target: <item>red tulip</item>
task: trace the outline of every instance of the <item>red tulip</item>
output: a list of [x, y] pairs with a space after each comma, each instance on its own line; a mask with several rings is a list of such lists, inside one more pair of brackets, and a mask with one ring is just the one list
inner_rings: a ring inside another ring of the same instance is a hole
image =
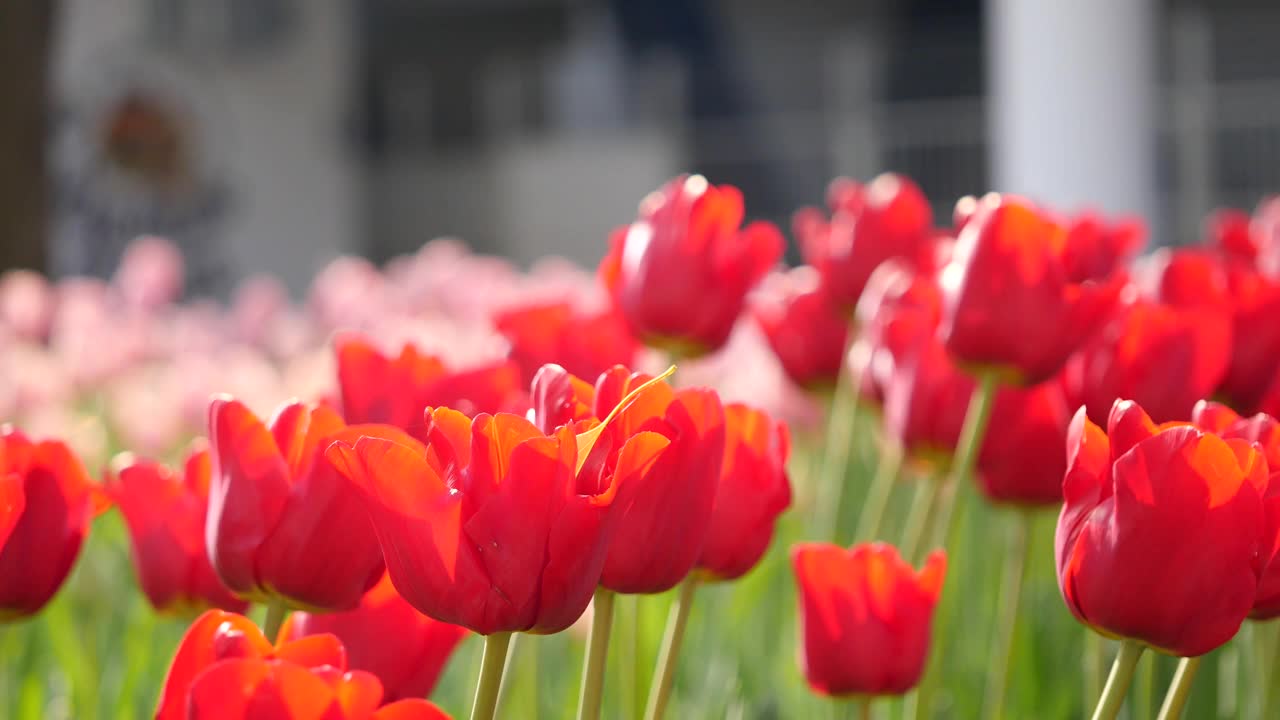
[[1119, 308], [1107, 326], [1068, 361], [1063, 381], [1072, 406], [1085, 405], [1094, 422], [1103, 422], [1117, 398], [1132, 398], [1157, 421], [1185, 420], [1197, 401], [1212, 394], [1224, 377], [1230, 360], [1231, 330], [1229, 313], [1214, 306], [1179, 307], [1139, 300]]
[[819, 271], [823, 284], [838, 305], [851, 313], [872, 273], [883, 261], [898, 258], [914, 263], [920, 258], [929, 254], [933, 238], [932, 211], [927, 199], [916, 184], [906, 177], [893, 174], [881, 174], [864, 188], [843, 179], [836, 180], [829, 195], [832, 213], [829, 222], [818, 210], [806, 209], [798, 212], [792, 224], [806, 261]]
[[425, 700], [409, 700], [382, 706], [382, 688], [376, 676], [362, 672], [347, 672], [347, 657], [341, 642], [332, 635], [318, 635], [272, 645], [254, 623], [241, 615], [211, 609], [195, 621], [183, 637], [168, 673], [157, 709], [156, 720], [206, 720], [254, 720], [258, 718], [279, 718], [283, 720], [434, 720], [448, 717]]
[[[1280, 424], [1274, 417], [1262, 413], [1243, 419], [1227, 406], [1201, 400], [1193, 411], [1192, 422], [1202, 429], [1219, 434], [1224, 438], [1238, 438], [1260, 446], [1271, 472], [1263, 502], [1271, 527], [1280, 527]], [[1250, 617], [1260, 621], [1280, 616], [1280, 554], [1280, 546], [1273, 546], [1263, 551], [1264, 568]]]
[[614, 312], [583, 313], [566, 302], [521, 307], [500, 312], [494, 318], [495, 327], [510, 343], [510, 358], [520, 367], [524, 383], [529, 385], [542, 365], [553, 363], [563, 366], [576, 376], [593, 377], [617, 364], [631, 365], [639, 348], [622, 318]]
[[1078, 276], [1071, 273], [1103, 265], [1088, 258], [1086, 249], [1072, 247], [1065, 229], [1042, 211], [1017, 198], [1001, 197], [984, 200], [957, 240], [950, 263], [940, 272], [944, 298], [944, 315], [941, 334], [949, 352], [963, 365], [994, 366], [1018, 384], [1035, 385], [1057, 374], [1069, 356], [1105, 321], [1126, 281], [1123, 273], [1113, 268], [1107, 276]]
[[383, 549], [392, 582], [403, 597], [418, 610], [438, 620], [463, 626], [482, 634], [516, 631], [552, 633], [565, 629], [582, 614], [597, 584], [614, 529], [621, 490], [647, 471], [668, 443], [664, 436], [646, 432], [629, 438], [610, 466], [577, 474], [577, 440], [568, 426], [546, 435], [524, 418], [512, 414], [480, 415], [470, 421], [457, 411], [439, 407], [429, 413], [425, 445], [371, 428], [356, 443], [336, 442], [327, 451], [331, 460], [361, 491]]
[[1117, 401], [1110, 415], [1106, 433], [1089, 420], [1083, 409], [1076, 414], [1069, 431], [1067, 472], [1064, 482], [1065, 503], [1057, 525], [1055, 552], [1059, 585], [1067, 606], [1079, 620], [1107, 636], [1134, 639], [1173, 655], [1199, 656], [1232, 638], [1255, 602], [1265, 551], [1275, 547], [1275, 531], [1265, 519], [1262, 496], [1267, 484], [1267, 464], [1261, 453], [1246, 440], [1225, 439], [1187, 424], [1157, 425], [1133, 402]]
[[599, 266], [600, 277], [635, 335], [650, 344], [691, 358], [723, 347], [744, 306], [745, 295], [781, 257], [785, 243], [778, 229], [768, 222], [753, 222], [740, 229], [744, 211], [741, 193], [731, 185], [712, 186], [700, 175], [677, 177], [641, 202], [639, 220], [613, 233], [610, 251]]
[[1093, 279], [1104, 278], [1128, 263], [1144, 244], [1148, 233], [1145, 223], [1139, 218], [1129, 217], [1109, 221], [1093, 212], [1085, 212], [1070, 219], [1067, 225], [1067, 234], [1063, 260], [1067, 277], [1079, 279]]
[[33, 442], [14, 428], [0, 428], [0, 622], [14, 620], [37, 613], [52, 597], [65, 580], [78, 554], [91, 520], [109, 505], [107, 498], [91, 481], [81, 463], [64, 443], [52, 440]]
[[828, 543], [797, 544], [792, 550], [792, 561], [799, 593], [800, 624], [803, 641], [801, 666], [812, 689], [827, 696], [904, 694], [918, 683], [923, 671], [930, 642], [932, 618], [942, 586], [946, 563], [945, 552], [932, 552], [919, 573], [900, 557], [896, 548], [880, 543], [856, 545], [846, 550]]
[[447, 369], [439, 358], [419, 352], [412, 344], [405, 344], [398, 357], [385, 357], [368, 341], [356, 335], [344, 334], [335, 339], [337, 367], [344, 417], [348, 423], [383, 423], [393, 425], [416, 436], [423, 431], [422, 412], [427, 407], [451, 407], [467, 414], [490, 413], [527, 407], [521, 398], [522, 390], [519, 366], [509, 360], [458, 372]]
[[726, 433], [724, 462], [710, 517], [710, 527], [696, 567], [713, 580], [732, 580], [744, 575], [759, 562], [773, 536], [777, 516], [790, 506], [791, 489], [786, 470], [790, 441], [786, 425], [771, 418], [765, 413], [740, 404], [730, 404], [724, 408]]
[[[608, 552], [600, 583], [606, 589], [625, 594], [645, 594], [662, 592], [676, 586], [693, 569], [707, 539], [725, 452], [725, 412], [717, 393], [705, 388], [673, 389], [665, 383], [659, 383], [620, 413], [606, 433], [605, 444], [617, 448], [625, 438], [643, 430], [653, 430], [667, 437], [670, 444], [647, 473], [638, 476], [630, 504], [619, 519], [615, 539]], [[602, 419], [630, 393], [648, 379], [647, 375], [629, 374], [625, 368], [617, 367], [600, 376], [595, 387], [594, 416]]]
[[453, 651], [466, 634], [465, 628], [437, 621], [419, 613], [397, 593], [388, 576], [384, 578], [364, 596], [359, 607], [351, 611], [323, 614], [294, 612], [281, 630], [281, 641], [287, 641], [327, 633], [336, 636], [346, 648], [350, 668], [370, 672], [379, 678], [388, 700], [429, 696]]
[[753, 304], [753, 314], [787, 375], [798, 385], [808, 388], [830, 388], [835, 384], [841, 368], [847, 343], [849, 321], [819, 282], [818, 274], [811, 267], [803, 266], [767, 280], [757, 300]]
[[197, 450], [187, 457], [182, 475], [178, 476], [162, 465], [150, 461], [129, 459], [107, 484], [107, 491], [124, 516], [132, 538], [134, 561], [142, 587], [153, 607], [160, 611], [215, 607], [242, 613], [248, 604], [234, 597], [215, 575], [205, 548], [205, 533], [211, 469], [208, 450]]
[[1157, 299], [1181, 307], [1202, 307], [1230, 315], [1230, 363], [1219, 389], [1237, 407], [1251, 411], [1259, 408], [1280, 370], [1280, 323], [1273, 322], [1280, 314], [1280, 280], [1273, 280], [1239, 262], [1207, 250], [1195, 249], [1156, 253], [1149, 269], [1148, 283]]
[[209, 432], [212, 467], [205, 545], [217, 576], [236, 595], [265, 602], [278, 598], [293, 606], [331, 610], [352, 608], [383, 573], [382, 557], [370, 521], [353, 492], [322, 455], [324, 448], [348, 429], [332, 409], [293, 403], [280, 408], [267, 426], [238, 401], [224, 397], [213, 400], [209, 413]]
[[0, 550], [2, 550], [25, 508], [26, 499], [24, 487], [24, 478], [16, 474], [2, 474], [0, 478]]
[[934, 277], [926, 273], [915, 271], [904, 263], [892, 260], [884, 263], [874, 272], [856, 309], [858, 335], [849, 359], [863, 384], [859, 391], [866, 400], [878, 404], [885, 402], [887, 389], [892, 382], [895, 368], [919, 350], [934, 335], [941, 320], [941, 292]]
[[1062, 502], [1062, 481], [1066, 468], [1063, 449], [1072, 412], [1059, 382], [1051, 380], [1031, 388], [999, 388], [994, 399], [988, 431], [984, 437], [977, 461], [976, 479], [985, 495], [992, 501], [1020, 505], [1035, 505], [1056, 504]]
[[1252, 266], [1257, 259], [1258, 247], [1250, 228], [1251, 218], [1247, 213], [1236, 209], [1217, 209], [1205, 219], [1205, 229], [1208, 242], [1227, 256]]
[[939, 340], [931, 334], [919, 339], [917, 346], [893, 358], [894, 362], [884, 394], [884, 409], [883, 420], [886, 433], [915, 457], [939, 461], [945, 468], [955, 450], [975, 386], [975, 381], [956, 366]]

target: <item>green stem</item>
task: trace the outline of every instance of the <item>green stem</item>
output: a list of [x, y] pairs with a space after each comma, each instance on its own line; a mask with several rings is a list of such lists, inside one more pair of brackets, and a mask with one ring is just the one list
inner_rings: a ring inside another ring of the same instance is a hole
[[872, 698], [869, 696], [863, 696], [856, 700], [857, 716], [860, 720], [871, 720], [872, 715], [871, 712], [872, 707], [871, 702]]
[[284, 620], [287, 609], [284, 600], [278, 597], [275, 597], [268, 603], [263, 626], [263, 631], [269, 642], [275, 643], [281, 626]]
[[1192, 684], [1202, 661], [1202, 657], [1183, 657], [1179, 664], [1156, 720], [1176, 720], [1181, 717], [1184, 708], [1189, 697]]
[[903, 557], [909, 560], [914, 560], [919, 556], [926, 530], [929, 526], [942, 482], [941, 478], [929, 477], [921, 477], [917, 482], [917, 488], [905, 523], [902, 546]]
[[512, 633], [506, 632], [486, 635], [480, 671], [470, 718], [474, 720], [492, 720], [495, 714], [499, 690], [501, 686], [505, 661]]
[[625, 595], [616, 599], [616, 610], [620, 649], [621, 695], [623, 713], [622, 717], [635, 719], [640, 718], [643, 711], [643, 702], [642, 689], [644, 680], [642, 676], [640, 618], [639, 595]]
[[[1280, 637], [1273, 637], [1270, 656], [1267, 663], [1261, 667], [1261, 677], [1264, 678], [1265, 688], [1262, 699], [1262, 712], [1258, 717], [1274, 717], [1272, 713], [1280, 711], [1277, 707], [1277, 687], [1280, 683], [1274, 680], [1280, 672]], [[1260, 626], [1254, 625], [1255, 633], [1265, 636], [1265, 634], [1259, 633]]]
[[1091, 629], [1087, 627], [1082, 627], [1085, 634], [1084, 647], [1084, 652], [1082, 661], [1084, 698], [1081, 707], [1086, 709], [1101, 694], [1103, 683], [1104, 648], [1103, 638]]
[[645, 720], [660, 720], [664, 715], [673, 684], [679, 651], [698, 581], [691, 573], [679, 586], [678, 593], [670, 613], [647, 703], [645, 715]]
[[1024, 510], [1019, 512], [1011, 525], [1001, 589], [1001, 598], [997, 616], [997, 625], [990, 668], [984, 700], [985, 716], [997, 720], [1004, 716], [1004, 702], [1008, 685], [1014, 637], [1027, 564], [1031, 516]]
[[1135, 672], [1134, 686], [1130, 692], [1133, 714], [1136, 718], [1148, 718], [1153, 717], [1153, 701], [1155, 690], [1156, 657], [1149, 655], [1140, 660]]
[[840, 509], [846, 478], [858, 407], [856, 390], [861, 378], [854, 378], [846, 358], [856, 333], [850, 326], [849, 340], [831, 401], [827, 421], [827, 431], [823, 458], [819, 471], [814, 528], [816, 536], [823, 539], [833, 538], [837, 531]]
[[898, 444], [887, 440], [882, 448], [876, 472], [871, 483], [859, 520], [855, 537], [857, 541], [874, 541], [880, 530], [898, 473], [902, 463], [903, 453]]
[[1132, 681], [1136, 665], [1145, 647], [1138, 642], [1126, 639], [1121, 641], [1118, 653], [1113, 664], [1105, 686], [1092, 716], [1092, 720], [1116, 720], [1124, 701], [1125, 695]]
[[603, 588], [597, 588], [594, 598], [592, 619], [584, 668], [577, 720], [597, 720], [600, 716], [602, 693], [616, 595], [613, 591]]
[[930, 543], [924, 548], [917, 548], [922, 552], [934, 547], [943, 547], [947, 545], [952, 518], [955, 510], [957, 493], [962, 483], [972, 474], [985, 434], [997, 386], [997, 374], [993, 372], [984, 372], [978, 375], [978, 384], [971, 398], [951, 466], [936, 501], [935, 517], [929, 529]]

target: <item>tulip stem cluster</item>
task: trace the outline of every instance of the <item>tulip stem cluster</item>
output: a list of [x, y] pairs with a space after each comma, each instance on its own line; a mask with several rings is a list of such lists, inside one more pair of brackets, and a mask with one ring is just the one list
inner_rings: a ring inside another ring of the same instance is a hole
[[1000, 605], [996, 617], [997, 626], [992, 649], [991, 671], [987, 677], [987, 685], [984, 699], [985, 717], [998, 719], [1002, 717], [1010, 670], [1014, 637], [1027, 564], [1031, 517], [1028, 511], [1018, 511], [1010, 526], [1009, 545], [1006, 551], [1004, 573], [1002, 579]]
[[1191, 687], [1198, 670], [1202, 662], [1203, 656], [1183, 657], [1179, 664], [1156, 720], [1176, 720], [1181, 717], [1185, 706], [1190, 694]]
[[600, 716], [603, 685], [616, 597], [614, 592], [604, 588], [598, 588], [594, 593], [593, 611], [586, 658], [584, 668], [579, 708], [577, 716], [578, 720], [597, 720]]
[[1132, 681], [1137, 664], [1145, 648], [1144, 644], [1128, 639], [1121, 641], [1118, 652], [1092, 717], [1092, 720], [1114, 720], [1118, 716], [1127, 692]]
[[871, 483], [859, 520], [856, 535], [857, 541], [871, 541], [877, 539], [903, 459], [903, 451], [899, 445], [887, 439], [881, 452], [876, 471]]
[[826, 440], [818, 478], [815, 529], [816, 538], [833, 538], [838, 530], [837, 525], [857, 418], [858, 404], [855, 389], [859, 384], [859, 379], [854, 377], [854, 372], [846, 364], [840, 373], [829, 406]]
[[676, 665], [686, 625], [698, 583], [697, 578], [692, 574], [683, 580], [679, 586], [676, 598], [670, 612], [652, 683], [644, 717], [648, 720], [660, 720], [664, 715], [674, 680]]
[[985, 436], [998, 383], [998, 374], [993, 371], [983, 371], [978, 374], [978, 383], [970, 400], [950, 471], [939, 490], [933, 520], [928, 527], [930, 542], [923, 548], [915, 548], [922, 552], [927, 548], [948, 545], [950, 528], [956, 504], [957, 494], [966, 479], [972, 474]]
[[495, 715], [506, 657], [512, 636], [511, 632], [499, 632], [485, 636], [485, 641], [480, 672], [470, 718], [474, 720], [491, 720]]

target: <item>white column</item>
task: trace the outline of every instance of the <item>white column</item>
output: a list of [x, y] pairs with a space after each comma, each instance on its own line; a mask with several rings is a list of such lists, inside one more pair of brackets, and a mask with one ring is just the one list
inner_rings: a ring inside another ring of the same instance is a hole
[[1154, 38], [1157, 20], [1155, 0], [989, 0], [987, 6], [987, 63], [990, 92], [989, 117], [993, 189], [1026, 195], [1066, 211], [1092, 206], [1108, 212], [1136, 212], [1154, 220], [1157, 208], [1154, 109]]

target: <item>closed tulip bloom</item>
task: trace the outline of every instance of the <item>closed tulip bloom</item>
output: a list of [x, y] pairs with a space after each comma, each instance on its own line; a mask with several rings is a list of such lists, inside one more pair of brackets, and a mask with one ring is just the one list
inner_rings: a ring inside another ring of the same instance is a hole
[[[1268, 484], [1263, 499], [1265, 512], [1272, 527], [1280, 527], [1280, 423], [1272, 416], [1261, 413], [1244, 419], [1229, 408], [1218, 403], [1201, 401], [1192, 412], [1192, 422], [1202, 429], [1219, 434], [1225, 438], [1238, 438], [1258, 445], [1262, 448], [1270, 473]], [[1250, 617], [1259, 620], [1265, 620], [1280, 616], [1280, 554], [1280, 545], [1263, 550], [1264, 569]], [[1276, 539], [1280, 544], [1280, 533]]]
[[1083, 408], [1077, 413], [1068, 432], [1068, 467], [1063, 486], [1065, 502], [1056, 529], [1055, 554], [1059, 586], [1069, 609], [1080, 621], [1109, 637], [1133, 639], [1172, 655], [1197, 656], [1209, 652], [1233, 637], [1255, 602], [1265, 554], [1275, 544], [1275, 529], [1265, 519], [1263, 497], [1267, 483], [1267, 464], [1260, 451], [1243, 439], [1225, 439], [1187, 424], [1157, 425], [1133, 402], [1117, 401], [1110, 415], [1106, 432], [1089, 420]]
[[1259, 408], [1276, 378], [1280, 375], [1280, 322], [1275, 322], [1280, 315], [1280, 280], [1267, 277], [1254, 270], [1238, 267], [1229, 267], [1227, 273], [1233, 311], [1231, 361], [1221, 389], [1235, 407], [1251, 412]]
[[344, 417], [348, 423], [387, 423], [418, 436], [423, 430], [422, 410], [428, 407], [452, 407], [470, 416], [479, 413], [492, 413], [524, 407], [520, 369], [513, 361], [500, 361], [461, 371], [450, 370], [438, 357], [423, 353], [411, 344], [405, 344], [398, 356], [386, 357], [372, 343], [357, 335], [344, 333], [335, 339], [338, 378]]
[[134, 562], [143, 591], [155, 610], [182, 612], [213, 607], [242, 613], [248, 603], [233, 596], [215, 574], [205, 548], [205, 532], [211, 469], [208, 451], [202, 449], [189, 453], [180, 476], [159, 463], [125, 456], [125, 464], [116, 470], [107, 485], [107, 492], [122, 512], [131, 535]]
[[949, 352], [963, 365], [997, 368], [1006, 379], [1029, 387], [1056, 375], [1069, 356], [1105, 322], [1126, 281], [1123, 271], [1113, 268], [1104, 276], [1083, 276], [1072, 274], [1084, 268], [1095, 270], [1099, 264], [1079, 255], [1084, 252], [1070, 246], [1065, 228], [1045, 213], [1025, 201], [1008, 196], [982, 200], [975, 216], [967, 223], [957, 239], [950, 262], [939, 274], [944, 300], [944, 317], [940, 332]]
[[926, 273], [919, 272], [902, 262], [892, 260], [884, 263], [874, 272], [857, 307], [858, 334], [848, 359], [857, 376], [862, 377], [862, 386], [858, 390], [863, 399], [878, 405], [885, 403], [887, 390], [892, 381], [895, 368], [907, 361], [934, 335], [941, 320], [941, 293], [935, 278]]
[[1103, 423], [1116, 399], [1133, 399], [1157, 422], [1187, 419], [1197, 401], [1213, 394], [1225, 376], [1230, 362], [1231, 326], [1229, 313], [1213, 306], [1177, 307], [1139, 299], [1118, 309], [1106, 327], [1069, 360], [1064, 375], [1064, 384], [1072, 406], [1085, 405], [1092, 420]]
[[819, 277], [813, 267], [803, 266], [767, 279], [752, 306], [753, 315], [789, 378], [802, 388], [829, 389], [835, 385], [841, 368], [847, 344], [849, 321], [819, 281]]
[[732, 580], [744, 575], [760, 561], [773, 537], [777, 517], [790, 506], [791, 490], [786, 468], [790, 447], [789, 435], [785, 423], [773, 420], [767, 413], [736, 403], [724, 407], [726, 425], [725, 456], [710, 520], [710, 527], [697, 566], [704, 576], [713, 580]]
[[1066, 249], [1063, 258], [1068, 278], [1103, 278], [1129, 262], [1145, 243], [1148, 232], [1145, 224], [1140, 218], [1130, 217], [1109, 220], [1092, 211], [1086, 211], [1070, 219], [1067, 223]]
[[349, 667], [371, 673], [380, 679], [387, 700], [428, 697], [457, 645], [468, 632], [463, 628], [434, 620], [418, 612], [397, 593], [388, 576], [365, 595], [357, 609], [343, 612], [319, 614], [303, 612], [293, 612], [281, 630], [281, 642], [327, 633], [336, 636], [346, 649]]
[[409, 700], [383, 705], [383, 690], [376, 676], [361, 671], [347, 672], [347, 656], [342, 644], [334, 635], [317, 635], [273, 645], [249, 618], [212, 609], [196, 620], [184, 635], [169, 669], [156, 712], [156, 720], [202, 720], [209, 717], [221, 720], [255, 720], [262, 717], [286, 720], [436, 720], [448, 717], [425, 700]]
[[583, 377], [593, 377], [615, 365], [631, 365], [639, 349], [639, 345], [620, 316], [614, 311], [582, 312], [565, 301], [506, 309], [494, 316], [494, 325], [510, 344], [509, 356], [520, 368], [524, 383], [529, 385], [542, 365], [553, 363], [564, 367], [574, 374]]
[[722, 348], [744, 307], [746, 295], [778, 261], [785, 247], [781, 233], [770, 223], [757, 221], [740, 228], [744, 214], [742, 194], [730, 185], [712, 186], [701, 176], [679, 176], [643, 200], [637, 221], [613, 234], [610, 251], [599, 266], [600, 277], [635, 336], [649, 344], [689, 358]]
[[1062, 501], [1062, 480], [1067, 466], [1063, 449], [1072, 412], [1060, 384], [1055, 378], [1031, 388], [1001, 388], [996, 391], [989, 426], [978, 455], [975, 478], [986, 497], [993, 502], [1027, 506], [1056, 505]]
[[52, 440], [33, 442], [18, 430], [0, 427], [0, 622], [12, 621], [37, 613], [50, 600], [65, 580], [77, 557], [91, 520], [109, 505], [107, 498], [90, 479], [81, 463], [63, 442]]
[[904, 694], [920, 681], [929, 649], [932, 621], [944, 578], [946, 562], [944, 551], [932, 552], [919, 573], [900, 557], [895, 547], [880, 543], [856, 545], [847, 550], [828, 543], [799, 544], [792, 548], [792, 562], [799, 594], [799, 617], [802, 640], [801, 667], [812, 689], [827, 696]]
[[484, 634], [516, 631], [552, 634], [567, 628], [583, 613], [597, 584], [617, 519], [616, 510], [628, 484], [648, 469], [668, 444], [664, 436], [646, 432], [629, 438], [612, 464], [577, 474], [577, 439], [569, 426], [546, 435], [525, 418], [511, 414], [479, 415], [472, 421], [452, 409], [438, 408], [429, 413], [426, 445], [369, 428], [359, 440], [335, 442], [327, 452], [332, 461], [360, 491], [379, 537], [394, 587], [413, 606], [430, 617]]
[[843, 179], [835, 181], [828, 197], [832, 212], [828, 221], [819, 210], [809, 209], [799, 211], [793, 221], [794, 230], [806, 261], [817, 269], [824, 285], [835, 301], [847, 314], [853, 311], [872, 272], [884, 261], [895, 258], [914, 264], [923, 256], [928, 254], [933, 235], [931, 206], [919, 187], [906, 176], [887, 173], [877, 177], [864, 187]]
[[238, 400], [222, 397], [214, 400], [209, 409], [209, 434], [212, 469], [206, 530], [206, 546], [213, 568], [224, 584], [239, 597], [268, 602], [280, 600], [297, 607], [331, 610], [351, 609], [383, 573], [382, 556], [370, 521], [352, 489], [322, 455], [326, 446], [348, 429], [332, 409], [293, 403], [281, 407], [268, 424], [261, 421]]
[[884, 406], [883, 421], [886, 434], [914, 457], [938, 462], [944, 467], [949, 463], [957, 445], [975, 382], [956, 366], [940, 341], [932, 333], [920, 339], [918, 346], [894, 358], [894, 364], [884, 391]]

